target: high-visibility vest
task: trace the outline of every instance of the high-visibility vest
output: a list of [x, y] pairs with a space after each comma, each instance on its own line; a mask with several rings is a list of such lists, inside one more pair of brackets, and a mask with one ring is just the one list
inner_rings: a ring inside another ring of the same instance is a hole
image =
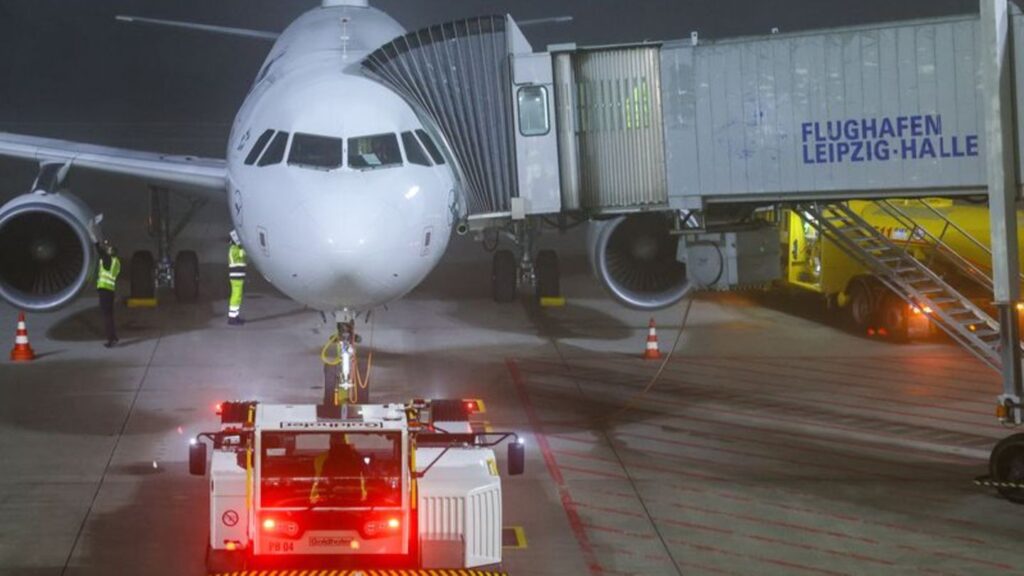
[[229, 279], [239, 279], [244, 280], [246, 275], [246, 254], [244, 249], [240, 246], [232, 243], [229, 248], [229, 253], [228, 257], [229, 265]]
[[116, 287], [116, 282], [119, 275], [121, 266], [119, 257], [110, 257], [110, 268], [105, 268], [102, 257], [99, 262], [99, 272], [97, 280], [97, 288], [100, 289], [114, 291]]

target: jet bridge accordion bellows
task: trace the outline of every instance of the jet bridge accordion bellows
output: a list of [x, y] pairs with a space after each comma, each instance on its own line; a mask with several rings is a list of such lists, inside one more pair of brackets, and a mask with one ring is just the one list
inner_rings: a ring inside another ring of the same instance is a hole
[[477, 215], [509, 212], [511, 197], [518, 196], [515, 157], [515, 137], [510, 89], [512, 82], [509, 58], [510, 52], [506, 16], [489, 16], [456, 21], [427, 28], [396, 39], [370, 54], [363, 62], [363, 68], [372, 77], [390, 87], [406, 99], [424, 117], [432, 121], [445, 140], [456, 164], [455, 169], [466, 191], [468, 214]]

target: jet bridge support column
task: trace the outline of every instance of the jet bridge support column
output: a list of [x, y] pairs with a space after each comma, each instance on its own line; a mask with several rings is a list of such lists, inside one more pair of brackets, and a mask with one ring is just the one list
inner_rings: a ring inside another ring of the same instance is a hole
[[1018, 192], [1013, 134], [1011, 35], [1008, 0], [980, 0], [981, 28], [983, 41], [984, 81], [988, 89], [985, 103], [985, 143], [990, 214], [994, 301], [999, 310], [1000, 336], [1002, 357], [1003, 393], [1000, 397], [1000, 404], [1007, 410], [999, 415], [1004, 421], [1016, 424], [1022, 423], [1021, 399], [1024, 395], [1022, 387], [1020, 334], [1016, 305], [1020, 298], [1016, 210]]

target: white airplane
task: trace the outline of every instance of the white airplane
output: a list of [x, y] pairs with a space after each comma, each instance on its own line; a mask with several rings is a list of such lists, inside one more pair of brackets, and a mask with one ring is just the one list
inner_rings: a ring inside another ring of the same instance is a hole
[[[154, 185], [206, 190], [227, 195], [233, 222], [254, 265], [276, 287], [292, 299], [317, 310], [349, 318], [396, 300], [415, 288], [438, 262], [446, 250], [459, 209], [456, 169], [446, 142], [396, 92], [362, 74], [360, 63], [369, 53], [406, 32], [394, 19], [362, 0], [323, 0], [322, 6], [301, 15], [283, 34], [131, 17], [118, 19], [275, 41], [273, 47], [233, 125], [225, 160], [178, 157], [35, 137], [0, 133], [0, 155], [40, 162], [40, 172], [31, 191], [0, 207], [0, 296], [13, 305], [28, 310], [52, 310], [67, 303], [86, 287], [95, 267], [94, 240], [100, 236], [99, 219], [87, 207], [65, 191], [68, 169], [81, 168], [132, 176]], [[183, 252], [172, 265], [164, 237], [157, 274], [170, 274], [179, 297], [187, 300], [196, 296], [198, 268], [195, 253]], [[598, 260], [614, 261], [614, 246], [627, 257], [631, 250], [605, 234], [597, 245], [610, 247]], [[599, 276], [619, 298], [629, 303], [629, 286], [617, 294], [611, 266], [599, 267]], [[495, 263], [511, 267], [514, 294], [515, 264], [510, 254]], [[620, 228], [643, 236], [650, 227], [642, 224]], [[669, 304], [665, 298], [646, 301], [641, 297], [631, 304]], [[669, 266], [676, 266], [673, 242], [664, 232], [671, 249]], [[674, 281], [672, 301], [682, 297]]]

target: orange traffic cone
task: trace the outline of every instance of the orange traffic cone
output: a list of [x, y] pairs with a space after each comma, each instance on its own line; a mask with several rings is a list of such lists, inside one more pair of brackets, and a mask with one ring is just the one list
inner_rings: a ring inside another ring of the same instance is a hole
[[19, 315], [16, 334], [15, 345], [10, 354], [11, 361], [18, 362], [24, 362], [34, 360], [36, 356], [29, 342], [25, 319], [25, 315], [23, 311]]
[[646, 343], [646, 347], [643, 358], [647, 360], [657, 360], [661, 359], [661, 355], [658, 342], [655, 322], [652, 316], [649, 325], [649, 330]]

